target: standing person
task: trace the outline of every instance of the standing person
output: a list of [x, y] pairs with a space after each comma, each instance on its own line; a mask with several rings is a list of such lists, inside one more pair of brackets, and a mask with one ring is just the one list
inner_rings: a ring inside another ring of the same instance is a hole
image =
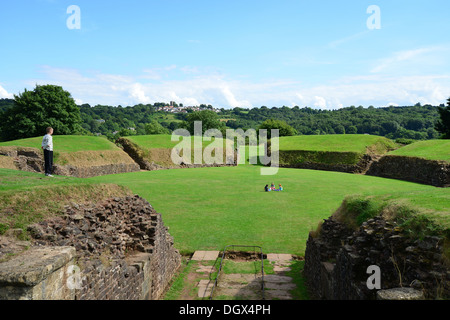
[[49, 126], [46, 130], [46, 134], [43, 138], [42, 145], [41, 149], [42, 148], [44, 152], [45, 168], [45, 176], [52, 177], [54, 177], [50, 174], [52, 173], [53, 165], [53, 140], [52, 135], [54, 130], [50, 127]]

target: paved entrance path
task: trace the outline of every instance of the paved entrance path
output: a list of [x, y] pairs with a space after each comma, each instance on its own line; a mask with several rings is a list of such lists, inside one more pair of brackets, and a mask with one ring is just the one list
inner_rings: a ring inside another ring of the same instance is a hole
[[[238, 298], [242, 300], [259, 300], [263, 298], [261, 289], [262, 283], [262, 277], [260, 273], [254, 274], [221, 274], [217, 286], [214, 291], [214, 296], [229, 296]], [[275, 299], [282, 300], [289, 300], [293, 298], [289, 292], [297, 286], [292, 282], [292, 278], [286, 275], [286, 272], [290, 270], [289, 266], [292, 262], [292, 256], [288, 254], [267, 254], [267, 260], [274, 264], [274, 274], [264, 275], [264, 299], [269, 300]], [[208, 299], [210, 296], [212, 288], [214, 284], [214, 279], [203, 279], [198, 282], [198, 297]], [[200, 261], [214, 261], [218, 259], [219, 255], [219, 251], [196, 251], [191, 260]], [[213, 266], [199, 266], [197, 273], [211, 273], [217, 271]]]

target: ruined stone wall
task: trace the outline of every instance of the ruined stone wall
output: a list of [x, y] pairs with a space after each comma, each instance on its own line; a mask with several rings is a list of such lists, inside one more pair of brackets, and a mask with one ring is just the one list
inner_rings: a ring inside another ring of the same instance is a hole
[[401, 156], [387, 155], [372, 164], [366, 174], [369, 175], [402, 180], [426, 184], [438, 187], [450, 187], [450, 163], [442, 161], [430, 160], [420, 158]]
[[[53, 169], [53, 174], [57, 175], [78, 177], [79, 178], [85, 178], [97, 176], [121, 173], [134, 172], [139, 171], [140, 169], [139, 165], [130, 160], [128, 163], [113, 163], [101, 165], [81, 166], [54, 164]], [[44, 173], [44, 164], [43, 153], [39, 149], [19, 147], [0, 147], [0, 155], [6, 156], [12, 158], [16, 169], [18, 170], [31, 172]]]
[[[438, 299], [450, 297], [450, 273], [443, 257], [443, 239], [436, 237], [427, 237], [422, 240], [412, 240], [404, 236], [396, 225], [379, 217], [366, 221], [357, 231], [351, 230], [341, 223], [331, 218], [324, 221], [318, 236], [310, 234], [306, 248], [304, 273], [312, 296], [316, 299], [345, 300], [358, 300], [377, 299], [386, 291], [400, 287], [404, 290], [408, 290], [416, 297], [428, 299]], [[381, 277], [381, 290], [371, 289], [367, 288], [367, 279], [371, 276], [367, 272], [367, 268], [372, 265], [380, 267]]]
[[139, 146], [128, 139], [124, 138], [119, 138], [115, 143], [120, 145], [127, 154], [139, 165], [140, 169], [150, 171], [158, 170], [177, 169], [196, 168], [215, 167], [236, 166], [239, 161], [239, 155], [237, 151], [231, 156], [227, 158], [225, 149], [220, 149], [222, 156], [222, 164], [218, 163], [213, 163], [209, 164], [205, 163], [201, 164], [194, 164], [182, 163], [178, 165], [173, 163], [171, 157], [172, 149], [168, 148], [164, 149], [160, 149], [142, 150]]
[[[74, 205], [67, 208], [63, 216], [32, 225], [28, 229], [33, 238], [33, 247], [9, 261], [0, 264], [0, 299], [56, 299], [101, 300], [119, 299], [123, 300], [160, 299], [181, 263], [181, 256], [173, 245], [173, 240], [163, 222], [161, 215], [154, 210], [148, 202], [138, 196], [133, 197], [115, 198], [99, 204], [85, 205]], [[20, 260], [39, 249], [57, 251], [68, 247], [74, 250], [72, 257], [67, 258], [65, 262], [54, 265], [50, 262], [38, 263], [47, 260], [47, 255], [35, 254], [36, 258], [28, 261], [37, 274], [50, 267], [53, 271], [34, 281], [22, 281], [23, 275], [30, 271], [17, 267], [18, 276], [10, 278], [11, 266], [20, 266]], [[29, 293], [37, 290], [46, 294], [38, 296]], [[56, 287], [61, 289], [59, 294], [52, 293]], [[16, 288], [26, 288], [25, 292]]]
[[279, 166], [287, 168], [296, 168], [316, 170], [333, 171], [351, 173], [361, 173], [366, 171], [372, 159], [369, 155], [364, 155], [354, 152], [337, 152], [315, 151], [289, 150], [279, 150]]

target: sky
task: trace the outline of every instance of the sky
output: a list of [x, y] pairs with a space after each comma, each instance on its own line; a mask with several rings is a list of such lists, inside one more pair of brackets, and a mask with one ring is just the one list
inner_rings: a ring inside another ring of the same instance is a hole
[[188, 106], [210, 104], [218, 108], [241, 108], [294, 106], [327, 109], [335, 109], [351, 106], [377, 107], [413, 105], [417, 103], [437, 105], [445, 103], [450, 94], [450, 24], [448, 16], [450, 1], [446, 0], [343, 0], [339, 1], [267, 0], [88, 0], [0, 0], [0, 98], [11, 98], [38, 85], [52, 84], [61, 86], [70, 93], [78, 104], [125, 106], [174, 101]]

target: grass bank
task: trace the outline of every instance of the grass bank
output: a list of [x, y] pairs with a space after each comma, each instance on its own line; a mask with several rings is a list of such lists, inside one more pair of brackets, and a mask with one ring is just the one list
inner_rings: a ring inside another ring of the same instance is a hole
[[[78, 167], [85, 167], [98, 166], [110, 164], [120, 164], [118, 163], [132, 164], [133, 160], [122, 150], [113, 143], [103, 137], [89, 136], [61, 136], [53, 135], [54, 151], [54, 163], [62, 165], [70, 165]], [[41, 149], [42, 137], [31, 138], [4, 142], [0, 142], [0, 148], [5, 147], [19, 147], [34, 148], [40, 151]], [[4, 164], [0, 160], [0, 167], [9, 168]]]
[[388, 153], [390, 155], [406, 156], [422, 158], [430, 160], [439, 160], [443, 161], [450, 162], [450, 140], [428, 140], [426, 141], [418, 141]]
[[[50, 218], [60, 215], [67, 204], [76, 203], [98, 202], [111, 197], [118, 197], [132, 194], [128, 188], [114, 184], [97, 183], [83, 179], [67, 177], [61, 177], [47, 178], [40, 174], [4, 169], [0, 169], [0, 235], [4, 234], [8, 229], [21, 229], [25, 231], [28, 225]], [[26, 238], [26, 231], [24, 235]]]

